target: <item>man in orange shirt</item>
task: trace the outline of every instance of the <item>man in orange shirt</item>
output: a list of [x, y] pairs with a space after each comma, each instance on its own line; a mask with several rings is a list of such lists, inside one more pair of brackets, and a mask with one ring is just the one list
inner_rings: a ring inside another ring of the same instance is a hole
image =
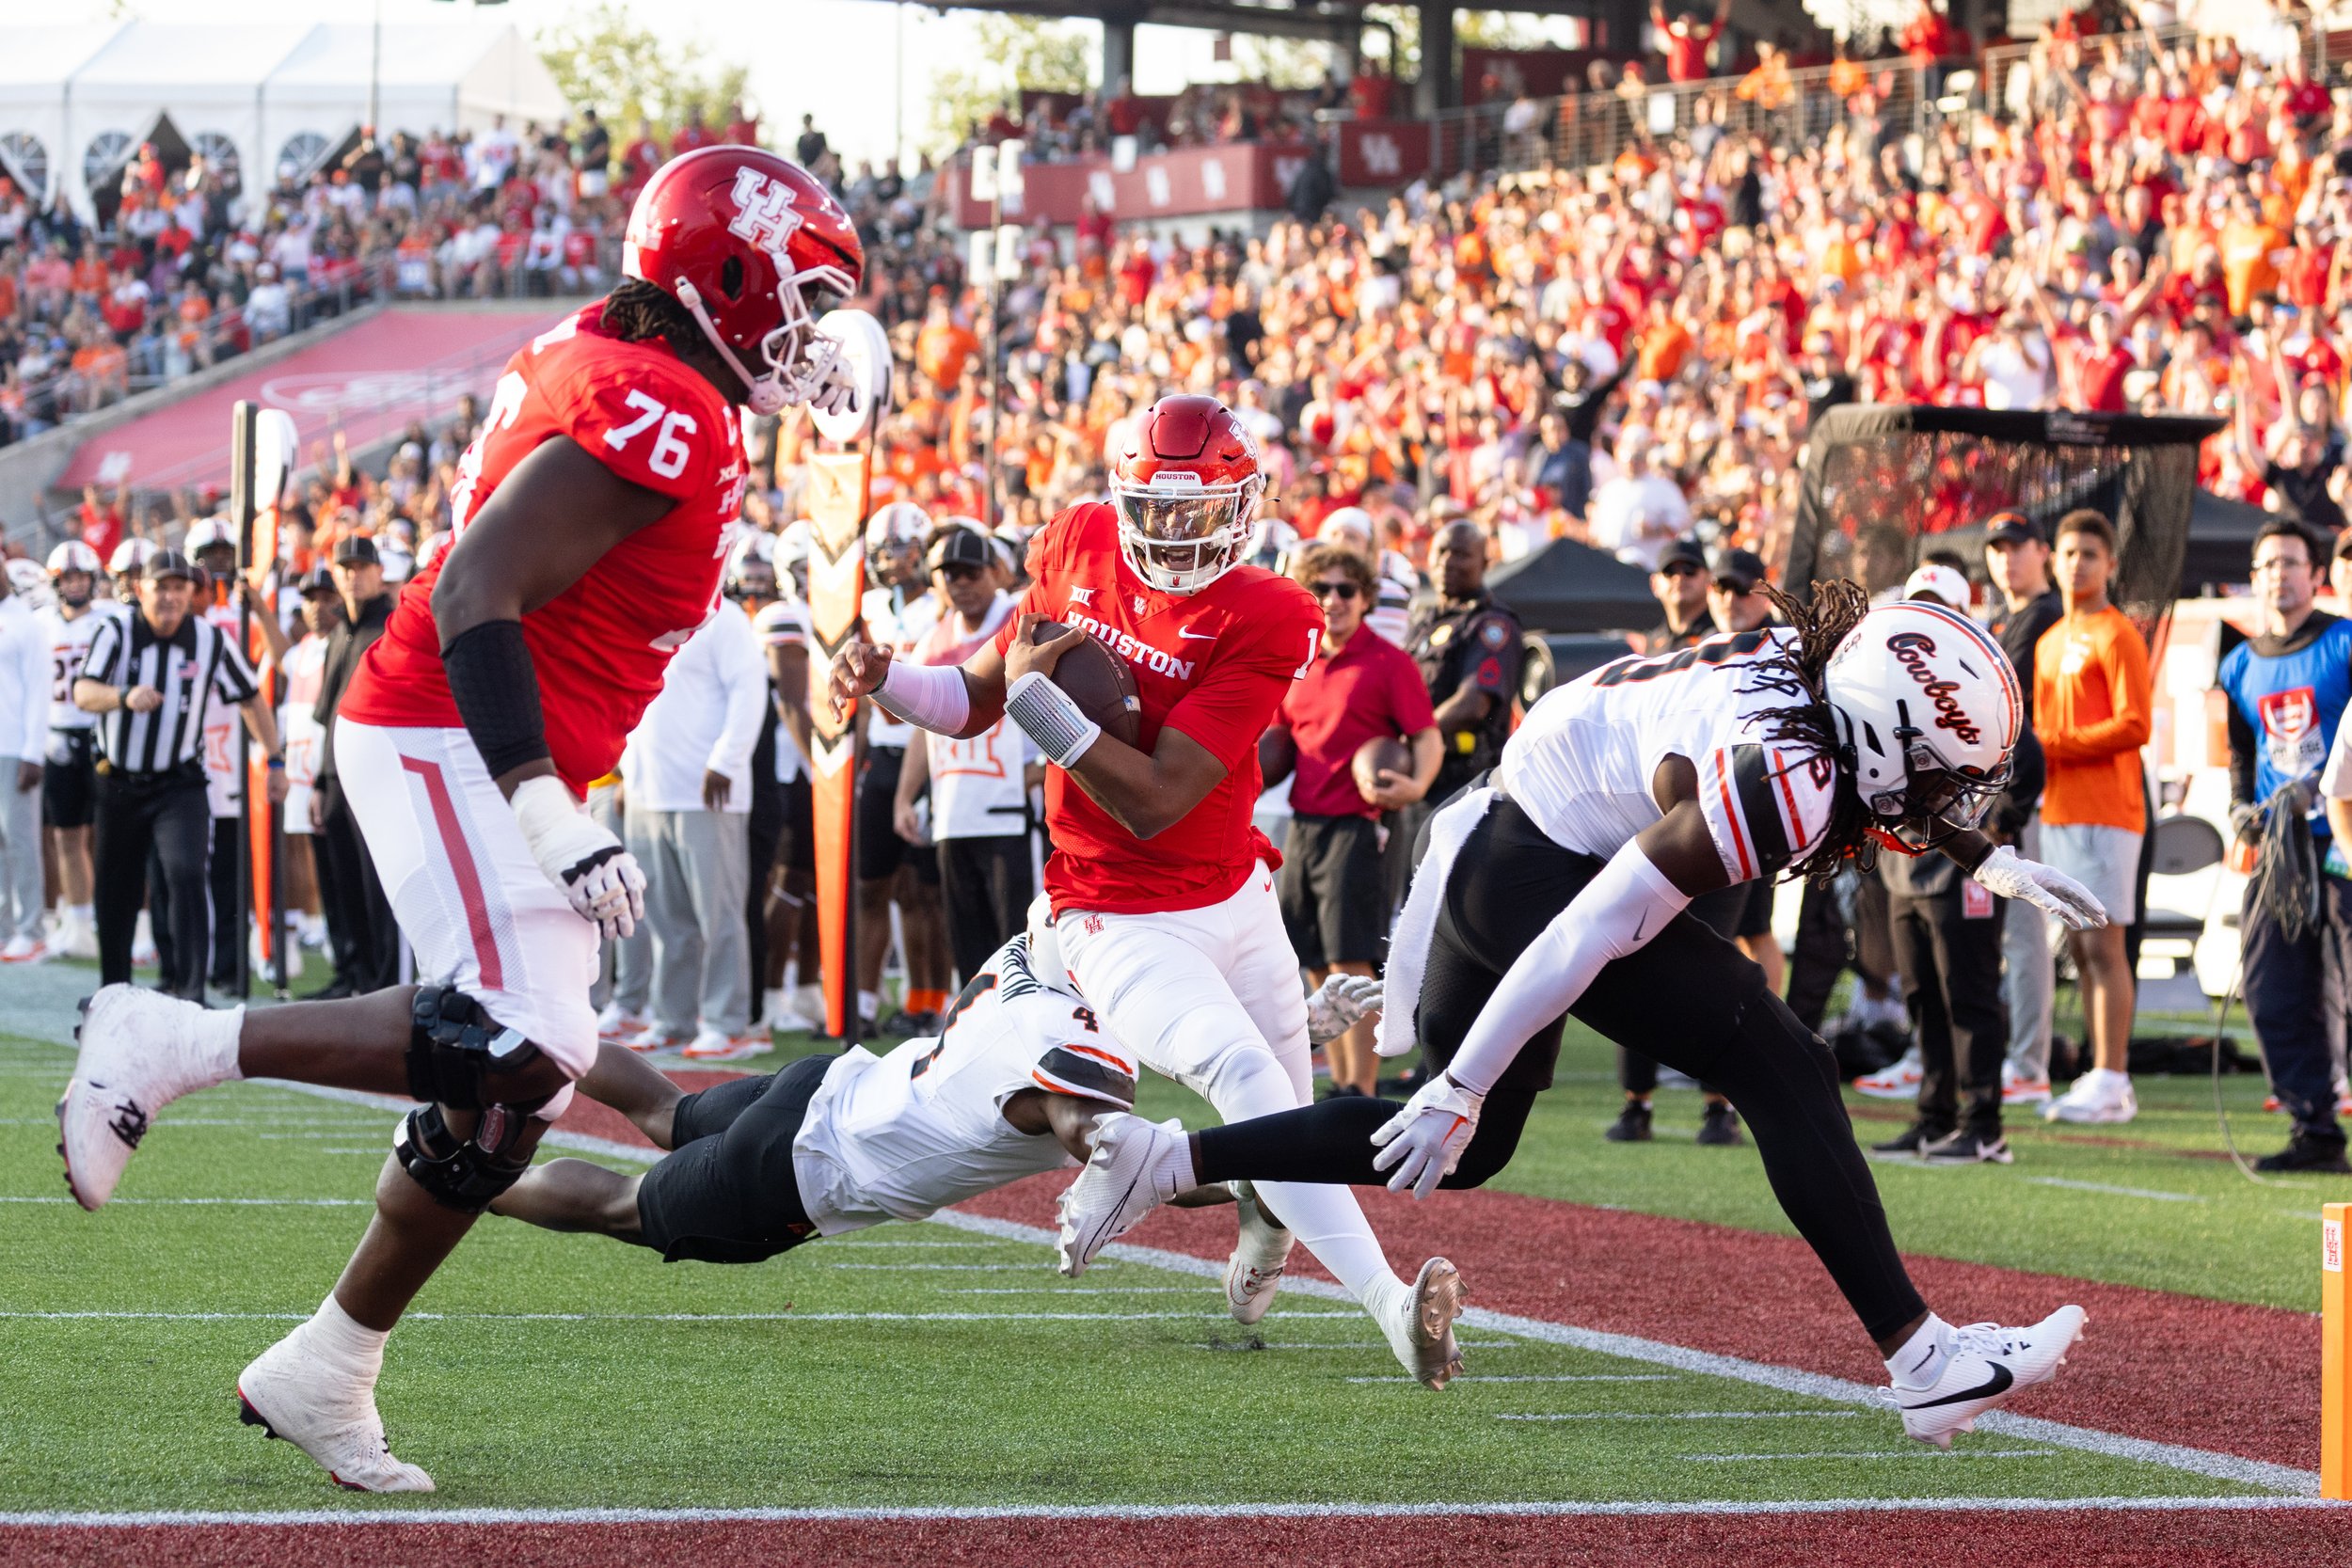
[[2034, 724], [2045, 754], [2047, 776], [2042, 804], [2042, 847], [2047, 863], [2083, 882], [2105, 904], [2110, 922], [2098, 929], [2070, 933], [2094, 1065], [2043, 1112], [2050, 1120], [2113, 1123], [2133, 1120], [2137, 1106], [2125, 1065], [2135, 1004], [2134, 977], [2125, 955], [2124, 930], [2136, 918], [2136, 873], [2148, 820], [2139, 751], [2151, 735], [2153, 705], [2148, 649], [2137, 626], [2109, 602], [2108, 588], [2115, 567], [2115, 532], [2104, 515], [2087, 508], [2064, 515], [2058, 527], [2053, 565], [2065, 613], [2037, 642], [2034, 662]]

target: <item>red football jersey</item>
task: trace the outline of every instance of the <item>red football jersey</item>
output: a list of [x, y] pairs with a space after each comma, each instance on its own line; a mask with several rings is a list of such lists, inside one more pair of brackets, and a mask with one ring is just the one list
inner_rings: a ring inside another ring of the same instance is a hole
[[[512, 468], [545, 440], [567, 435], [625, 480], [678, 500], [663, 518], [623, 540], [557, 597], [522, 618], [538, 678], [547, 736], [555, 768], [577, 794], [615, 768], [627, 737], [661, 685], [668, 659], [715, 609], [726, 546], [738, 517], [745, 469], [735, 410], [661, 341], [624, 341], [604, 331], [594, 303], [517, 351], [498, 383], [480, 433], [460, 462], [450, 505], [460, 533]], [[455, 727], [463, 723], [447, 686], [430, 600], [438, 575], [453, 554], [446, 550], [405, 586], [384, 631], [357, 670], [339, 712], [356, 721], [382, 726]]]
[[[1057, 768], [1047, 770], [1046, 809], [1054, 852], [1044, 870], [1053, 907], [1121, 913], [1188, 910], [1218, 902], [1235, 893], [1260, 858], [1274, 859], [1271, 847], [1250, 819], [1263, 787], [1256, 747], [1290, 686], [1313, 661], [1323, 628], [1322, 610], [1303, 587], [1258, 566], [1238, 566], [1195, 595], [1166, 594], [1149, 586], [1122, 557], [1112, 506], [1089, 501], [1057, 515], [1030, 543], [1027, 567], [1034, 579], [1019, 607], [1088, 630], [1132, 668], [1141, 703], [1138, 746], [1150, 752], [1164, 726], [1174, 727], [1214, 753], [1227, 768], [1227, 776], [1185, 817], [1147, 843], [1137, 839]], [[1018, 618], [1009, 620], [994, 641], [1000, 652], [1009, 647]]]

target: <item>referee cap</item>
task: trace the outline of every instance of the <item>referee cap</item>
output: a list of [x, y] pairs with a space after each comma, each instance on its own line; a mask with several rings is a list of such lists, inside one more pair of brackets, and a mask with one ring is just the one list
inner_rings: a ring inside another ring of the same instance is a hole
[[185, 555], [177, 550], [164, 548], [155, 550], [144, 562], [143, 574], [146, 580], [154, 581], [175, 577], [192, 583], [200, 580], [200, 574]]

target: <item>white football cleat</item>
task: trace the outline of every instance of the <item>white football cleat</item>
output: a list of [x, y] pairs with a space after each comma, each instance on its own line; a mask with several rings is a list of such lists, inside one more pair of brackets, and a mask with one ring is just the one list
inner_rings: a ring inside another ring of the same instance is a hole
[[1104, 1247], [1174, 1194], [1173, 1168], [1180, 1156], [1188, 1160], [1185, 1133], [1175, 1120], [1162, 1126], [1127, 1113], [1109, 1113], [1096, 1119], [1089, 1137], [1093, 1152], [1079, 1175], [1064, 1192], [1057, 1209], [1060, 1224], [1057, 1252], [1058, 1272], [1076, 1278]]
[[237, 1380], [242, 1421], [262, 1427], [268, 1437], [288, 1440], [320, 1465], [337, 1486], [362, 1492], [433, 1492], [436, 1486], [425, 1470], [391, 1456], [372, 1386], [340, 1372], [309, 1348], [305, 1323], [249, 1364]]
[[772, 1049], [772, 1043], [764, 1032], [731, 1036], [712, 1028], [703, 1027], [681, 1051], [681, 1056], [697, 1061], [740, 1061]]
[[[199, 1005], [125, 984], [104, 986], [86, 1004], [76, 1031], [79, 1048], [75, 1071], [56, 1107], [69, 1187], [81, 1206], [93, 1212], [107, 1202], [132, 1152], [137, 1148], [155, 1114], [179, 1097], [227, 1080], [230, 1073], [218, 1065], [220, 1041], [205, 1042], [199, 1030], [236, 1015], [211, 1012]], [[234, 1068], [233, 1040], [226, 1066]]]
[[1923, 1078], [1923, 1062], [1916, 1048], [1907, 1052], [1899, 1060], [1880, 1071], [1854, 1079], [1852, 1086], [1864, 1097], [1878, 1099], [1915, 1099]]
[[1259, 1323], [1272, 1305], [1294, 1239], [1291, 1231], [1272, 1222], [1259, 1203], [1252, 1185], [1244, 1180], [1229, 1183], [1235, 1196], [1240, 1233], [1226, 1272], [1224, 1283], [1229, 1310], [1235, 1321], [1247, 1326]]
[[1947, 1450], [1956, 1433], [1973, 1431], [1977, 1417], [2013, 1392], [2052, 1379], [2083, 1330], [2087, 1316], [2081, 1307], [2069, 1305], [2034, 1325], [2012, 1328], [1985, 1323], [1951, 1330], [1947, 1364], [1934, 1385], [1923, 1390], [1891, 1388], [1908, 1436]]
[[2077, 1078], [2067, 1093], [2045, 1106], [2042, 1115], [2048, 1120], [2082, 1124], [2105, 1124], [2126, 1123], [2137, 1117], [2136, 1091], [2127, 1073], [2095, 1068]]
[[1400, 1363], [1418, 1381], [1433, 1390], [1441, 1390], [1462, 1370], [1462, 1356], [1452, 1329], [1467, 1295], [1454, 1265], [1441, 1257], [1425, 1261], [1415, 1282], [1387, 1308], [1374, 1313]]
[[40, 940], [20, 934], [9, 939], [4, 946], [0, 946], [0, 962], [14, 964], [35, 964], [42, 962], [52, 956], [50, 948]]
[[650, 1028], [653, 1021], [645, 1016], [628, 1012], [616, 1002], [608, 1004], [597, 1018], [598, 1039], [618, 1042]]

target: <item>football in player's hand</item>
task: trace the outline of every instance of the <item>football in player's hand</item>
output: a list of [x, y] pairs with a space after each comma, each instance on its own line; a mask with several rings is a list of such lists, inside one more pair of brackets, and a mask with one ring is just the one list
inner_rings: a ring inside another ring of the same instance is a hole
[[[1132, 747], [1139, 736], [1140, 703], [1133, 674], [1126, 664], [1091, 636], [1086, 636], [1060, 656], [1050, 678], [1081, 710], [1107, 735]], [[1042, 644], [1071, 628], [1060, 623], [1041, 619], [1031, 627], [1030, 641]]]
[[1376, 803], [1375, 795], [1380, 786], [1379, 772], [1384, 769], [1408, 780], [1412, 774], [1411, 749], [1403, 741], [1393, 736], [1376, 736], [1364, 742], [1354, 753], [1351, 763], [1353, 780], [1359, 792], [1368, 803]]

